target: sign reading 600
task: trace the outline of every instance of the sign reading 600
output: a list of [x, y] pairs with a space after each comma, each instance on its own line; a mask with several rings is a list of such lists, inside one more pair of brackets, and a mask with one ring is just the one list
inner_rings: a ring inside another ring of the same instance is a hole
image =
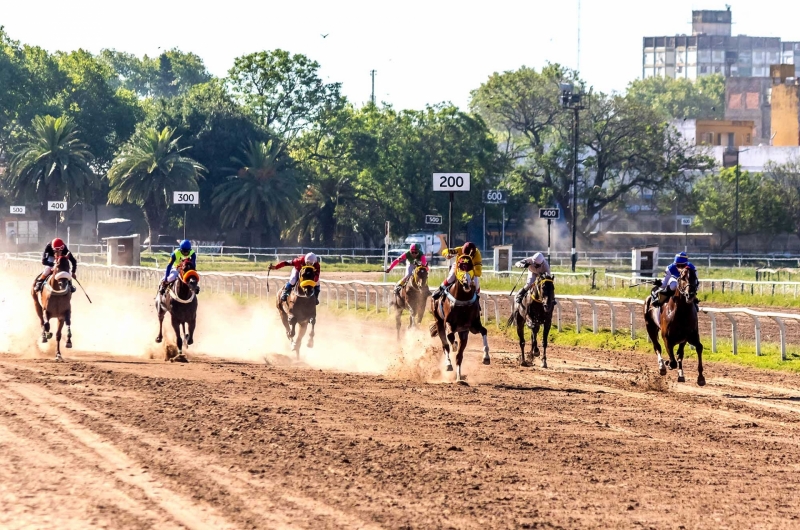
[[199, 204], [199, 192], [195, 191], [175, 191], [173, 194], [173, 204], [184, 204], [195, 205]]

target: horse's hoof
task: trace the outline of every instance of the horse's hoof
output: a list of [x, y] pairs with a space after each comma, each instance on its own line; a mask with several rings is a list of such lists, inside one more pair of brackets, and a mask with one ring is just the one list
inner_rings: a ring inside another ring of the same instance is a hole
[[176, 362], [187, 363], [189, 362], [187, 357], [182, 353], [179, 353], [177, 357], [174, 358], [175, 363]]
[[548, 368], [546, 360], [543, 360], [541, 366], [543, 368]]
[[42, 339], [42, 343], [47, 343], [48, 341], [47, 337], [45, 336], [43, 336]]
[[57, 354], [55, 358], [55, 361], [58, 362], [63, 362], [63, 359], [61, 355], [59, 354]]
[[484, 365], [490, 365], [491, 361], [489, 357], [484, 357], [482, 362], [483, 362]]
[[524, 367], [531, 367], [532, 365], [531, 363], [526, 360], [524, 360], [521, 362], [521, 366]]
[[308, 349], [309, 348], [313, 348], [314, 347], [314, 343], [313, 340], [309, 340], [307, 344]]
[[535, 350], [531, 353], [532, 357], [538, 357], [540, 356], [540, 352], [539, 350]]
[[465, 380], [467, 379], [463, 378], [455, 382], [458, 384], [464, 386], [469, 386], [469, 383]]
[[447, 365], [446, 371], [451, 372], [453, 371], [453, 367], [450, 363], [449, 365]]
[[661, 376], [665, 376], [667, 374], [667, 370], [666, 366], [662, 366], [659, 371], [659, 373]]
[[704, 376], [702, 375], [698, 375], [697, 381], [697, 385], [700, 386], [705, 386], [706, 382]]
[[162, 337], [156, 337], [155, 342], [157, 343], [161, 343], [163, 339]]
[[53, 337], [53, 333], [52, 332], [48, 332], [47, 335], [47, 339], [51, 339]]
[[671, 360], [669, 363], [669, 368], [672, 370], [676, 369], [678, 366], [678, 364], [676, 360]]
[[189, 338], [187, 338], [186, 341], [187, 346], [192, 345], [193, 343], [193, 339]]
[[686, 381], [685, 378], [686, 377], [680, 376], [677, 378], [677, 382], [680, 383], [684, 383]]
[[72, 343], [71, 341], [67, 341], [65, 345], [67, 349], [68, 348], [72, 348], [73, 346], [72, 347]]

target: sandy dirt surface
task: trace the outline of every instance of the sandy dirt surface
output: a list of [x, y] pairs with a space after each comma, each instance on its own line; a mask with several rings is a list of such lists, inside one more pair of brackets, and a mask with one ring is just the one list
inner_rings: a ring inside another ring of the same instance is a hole
[[677, 385], [675, 371], [658, 378], [654, 355], [559, 348], [549, 349], [549, 369], [518, 367], [515, 344], [493, 339], [491, 366], [480, 365], [479, 339], [473, 337], [465, 364], [469, 385], [453, 384], [431, 339], [418, 331], [397, 344], [388, 328], [320, 315], [315, 349], [302, 349], [300, 363], [292, 359], [273, 310], [265, 305], [244, 306], [212, 296], [201, 300], [201, 317], [189, 364], [163, 363], [163, 347], [153, 345], [155, 314], [146, 295], [92, 288], [94, 304], [75, 299], [74, 350], [65, 350], [66, 363], [52, 362], [52, 344], [38, 345], [37, 330], [25, 303], [10, 304], [20, 294], [13, 285], [1, 285], [7, 294], [0, 304], [0, 323], [5, 327], [0, 364], [0, 528], [754, 528], [798, 528], [800, 513], [792, 494], [800, 482], [800, 375], [710, 364], [706, 366], [707, 387], [697, 387], [695, 361], [686, 361], [687, 383]]

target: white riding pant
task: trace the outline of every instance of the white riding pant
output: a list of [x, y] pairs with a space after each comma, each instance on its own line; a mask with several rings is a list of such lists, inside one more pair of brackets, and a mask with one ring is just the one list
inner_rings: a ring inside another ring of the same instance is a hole
[[525, 285], [525, 289], [530, 289], [534, 284], [538, 278], [539, 274], [535, 272], [528, 270], [527, 280]]
[[173, 268], [170, 272], [166, 277], [165, 280], [167, 283], [171, 283], [177, 280], [179, 274], [178, 270], [177, 270]]
[[407, 265], [405, 274], [401, 280], [401, 283], [405, 283], [413, 274], [416, 268], [413, 262], [412, 262]]
[[289, 284], [293, 286], [296, 285], [297, 282], [299, 278], [299, 273], [300, 271], [296, 268], [292, 268], [292, 269], [289, 280]]
[[51, 274], [53, 270], [53, 267], [50, 265], [46, 265], [48, 266], [45, 266], [42, 273], [41, 278], [44, 278]]
[[[456, 268], [455, 263], [451, 268], [448, 276], [446, 279], [447, 284], [449, 285], [453, 284], [456, 280]], [[480, 291], [480, 277], [469, 275], [477, 291]]]

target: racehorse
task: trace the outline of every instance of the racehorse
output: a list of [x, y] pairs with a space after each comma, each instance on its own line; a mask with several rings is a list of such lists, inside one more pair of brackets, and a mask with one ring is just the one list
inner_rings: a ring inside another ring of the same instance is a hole
[[70, 281], [72, 277], [70, 270], [70, 263], [67, 257], [61, 256], [56, 259], [53, 272], [44, 284], [40, 296], [35, 289], [35, 284], [39, 277], [34, 281], [34, 286], [31, 291], [35, 306], [42, 328], [42, 343], [47, 343], [48, 339], [53, 337], [50, 331], [50, 319], [58, 318], [58, 327], [56, 333], [56, 361], [63, 361], [60, 346], [63, 325], [67, 324], [67, 340], [65, 344], [66, 348], [72, 348], [71, 335], [71, 296]]
[[193, 342], [193, 337], [195, 329], [198, 304], [196, 293], [199, 281], [199, 275], [195, 269], [190, 258], [186, 258], [181, 261], [177, 267], [178, 277], [166, 291], [163, 295], [157, 294], [155, 304], [158, 313], [159, 325], [159, 331], [155, 341], [160, 344], [163, 339], [163, 321], [166, 311], [170, 313], [171, 323], [177, 339], [178, 354], [171, 357], [169, 347], [166, 353], [165, 360], [180, 362], [189, 362], [183, 352], [184, 338], [188, 348]]
[[521, 352], [521, 366], [531, 366], [525, 359], [525, 330], [523, 326], [527, 325], [532, 330], [531, 335], [532, 346], [531, 353], [531, 363], [533, 362], [533, 358], [539, 356], [540, 352], [537, 342], [537, 335], [541, 325], [543, 329], [542, 346], [542, 368], [547, 368], [547, 361], [546, 352], [549, 333], [552, 321], [552, 314], [555, 304], [554, 277], [549, 274], [539, 276], [533, 288], [525, 298], [522, 303], [517, 306], [508, 320], [507, 327], [515, 321]]
[[[315, 288], [317, 284], [315, 280], [316, 271], [313, 266], [306, 265], [301, 268], [298, 280], [294, 288], [285, 302], [278, 299], [276, 306], [286, 331], [287, 337], [291, 342], [291, 347], [299, 360], [300, 346], [309, 324], [312, 325], [307, 346], [313, 349], [314, 341], [314, 329], [316, 321], [316, 305]], [[299, 333], [296, 337], [296, 328], [299, 324]]]
[[414, 271], [412, 276], [400, 292], [390, 304], [396, 312], [395, 316], [396, 320], [397, 339], [400, 340], [400, 335], [402, 315], [404, 310], [408, 309], [410, 313], [409, 329], [413, 328], [421, 322], [424, 315], [426, 299], [431, 295], [427, 282], [429, 271], [428, 266], [420, 265]]
[[[463, 354], [467, 344], [470, 331], [475, 334], [480, 333], [483, 340], [483, 364], [490, 364], [489, 350], [487, 338], [487, 331], [481, 322], [480, 313], [480, 307], [471, 274], [473, 267], [472, 259], [468, 256], [461, 256], [457, 257], [456, 270], [456, 282], [445, 292], [446, 296], [437, 301], [431, 299], [430, 309], [436, 322], [430, 326], [431, 337], [440, 336], [447, 363], [447, 371], [453, 371], [450, 355], [451, 347], [457, 349], [456, 362], [456, 381], [460, 383], [463, 381], [461, 370]], [[458, 333], [458, 340], [454, 337]]]
[[[678, 382], [685, 382], [685, 378], [682, 365], [684, 354], [684, 348], [687, 343], [695, 347], [698, 359], [698, 374], [697, 383], [700, 387], [705, 385], [705, 379], [703, 375], [702, 355], [703, 347], [699, 337], [697, 307], [695, 303], [697, 279], [695, 270], [686, 267], [681, 271], [675, 293], [660, 309], [651, 307], [652, 297], [646, 298], [644, 316], [648, 334], [652, 342], [657, 356], [660, 375], [664, 376], [667, 372], [667, 368], [662, 358], [659, 340], [659, 331], [669, 355], [669, 369], [678, 368]], [[673, 352], [676, 345], [678, 349], [677, 360]]]

